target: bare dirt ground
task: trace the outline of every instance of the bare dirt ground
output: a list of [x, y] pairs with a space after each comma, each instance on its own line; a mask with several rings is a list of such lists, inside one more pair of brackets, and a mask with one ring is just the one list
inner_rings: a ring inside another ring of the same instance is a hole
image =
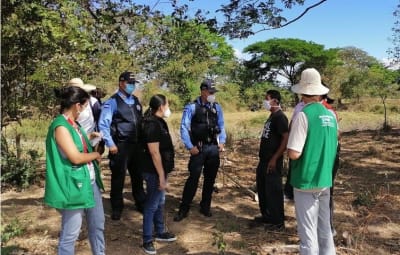
[[[257, 161], [258, 140], [243, 140], [237, 142], [225, 152], [217, 182], [217, 189], [213, 196], [213, 217], [207, 218], [198, 213], [201, 190], [200, 185], [195, 198], [189, 216], [178, 224], [172, 220], [178, 206], [187, 172], [186, 168], [188, 156], [184, 151], [177, 151], [177, 168], [170, 176], [170, 186], [166, 203], [166, 222], [169, 230], [177, 235], [178, 239], [175, 243], [156, 243], [157, 254], [193, 254], [200, 255], [223, 254], [237, 255], [274, 254], [298, 254], [298, 242], [293, 202], [285, 202], [286, 226], [285, 231], [275, 232], [265, 231], [262, 225], [250, 226], [251, 219], [259, 213], [258, 206], [246, 189], [253, 186], [255, 179], [255, 169]], [[350, 132], [343, 134], [342, 142], [341, 165], [335, 184], [335, 226], [338, 234], [335, 239], [338, 254], [400, 254], [400, 129], [394, 129], [388, 133], [373, 131]], [[1, 222], [3, 227], [17, 218], [23, 234], [2, 244], [2, 254], [55, 254], [60, 226], [60, 216], [54, 209], [43, 206], [43, 183], [22, 192], [3, 189], [1, 200]], [[111, 255], [144, 254], [141, 249], [142, 217], [134, 208], [127, 178], [124, 192], [126, 205], [120, 222], [110, 220], [109, 194], [110, 172], [105, 158], [103, 164], [104, 179], [107, 190], [103, 195], [106, 218], [106, 252]], [[76, 246], [76, 254], [91, 254], [86, 232], [82, 231], [81, 236]]]

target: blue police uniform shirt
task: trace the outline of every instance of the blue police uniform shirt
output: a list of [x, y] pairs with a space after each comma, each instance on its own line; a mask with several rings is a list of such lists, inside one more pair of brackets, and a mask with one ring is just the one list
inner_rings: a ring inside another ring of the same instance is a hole
[[[191, 143], [190, 137], [190, 134], [191, 120], [195, 112], [195, 103], [188, 103], [184, 108], [181, 122], [180, 131], [182, 141], [187, 149], [189, 150], [195, 146]], [[217, 113], [217, 124], [221, 131], [219, 135], [218, 136], [218, 140], [220, 144], [225, 144], [226, 140], [226, 134], [224, 126], [224, 122], [223, 113], [221, 106], [219, 104], [215, 104], [215, 106]], [[210, 108], [212, 107], [211, 103], [202, 104], [200, 96], [196, 99], [196, 103], [201, 105], [205, 105], [206, 107]]]
[[[110, 129], [114, 113], [117, 111], [117, 103], [115, 98], [112, 97], [106, 101], [102, 106], [102, 108], [98, 124], [100, 132], [101, 132], [103, 136], [103, 140], [105, 141], [105, 145], [109, 148], [116, 145], [115, 144], [110, 133]], [[120, 90], [118, 90], [117, 95], [121, 97], [126, 104], [131, 105], [135, 104], [135, 100], [133, 96], [127, 96]]]

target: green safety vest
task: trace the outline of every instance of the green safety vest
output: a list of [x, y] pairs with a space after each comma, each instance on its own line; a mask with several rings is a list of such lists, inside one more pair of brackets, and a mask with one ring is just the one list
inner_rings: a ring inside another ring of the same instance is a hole
[[293, 187], [304, 190], [331, 187], [332, 185], [332, 171], [335, 158], [337, 151], [337, 123], [334, 115], [321, 104], [319, 103], [312, 103], [306, 105], [303, 109], [308, 121], [308, 127], [306, 141], [300, 158], [292, 161], [291, 183]]
[[[70, 125], [63, 115], [59, 115], [52, 122], [48, 130], [46, 141], [46, 178], [44, 202], [51, 207], [59, 209], [74, 209], [91, 208], [95, 206], [94, 195], [88, 167], [86, 163], [81, 165], [73, 165], [68, 159], [63, 157], [60, 152], [55, 139], [55, 130], [59, 125], [67, 128], [77, 148], [81, 152], [83, 152], [83, 144], [81, 138], [74, 128]], [[100, 189], [105, 190], [101, 179], [99, 166], [95, 159], [93, 162], [95, 170], [96, 182]], [[79, 127], [88, 147], [88, 152], [92, 152], [88, 137], [82, 128]]]

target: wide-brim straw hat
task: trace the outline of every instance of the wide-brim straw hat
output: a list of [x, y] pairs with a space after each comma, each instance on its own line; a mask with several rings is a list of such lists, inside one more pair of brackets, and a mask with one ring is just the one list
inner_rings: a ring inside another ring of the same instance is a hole
[[72, 78], [68, 83], [69, 86], [74, 86], [79, 87], [86, 91], [86, 92], [90, 92], [96, 90], [96, 86], [91, 84], [84, 84], [82, 80], [83, 79], [77, 78]]
[[291, 89], [294, 93], [298, 94], [311, 95], [323, 95], [328, 94], [329, 90], [328, 88], [323, 85], [321, 81], [321, 77], [319, 73], [316, 69], [312, 68], [309, 68], [302, 71], [301, 76], [300, 82], [292, 87]]

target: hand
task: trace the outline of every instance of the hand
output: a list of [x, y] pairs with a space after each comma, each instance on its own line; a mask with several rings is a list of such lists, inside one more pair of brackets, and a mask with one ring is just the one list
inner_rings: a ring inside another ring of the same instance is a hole
[[89, 135], [89, 140], [91, 140], [97, 137], [101, 137], [102, 136], [100, 132], [91, 132]]
[[197, 147], [198, 146], [195, 146], [190, 149], [190, 153], [191, 155], [195, 155], [199, 154], [200, 151], [199, 150]]
[[275, 172], [276, 166], [276, 160], [273, 156], [268, 163], [267, 168], [267, 173], [270, 173]]
[[225, 151], [224, 144], [218, 144], [219, 150], [220, 152], [224, 152]]
[[109, 150], [110, 154], [114, 154], [113, 155], [118, 153], [118, 147], [114, 145], [115, 146], [110, 147]]
[[166, 180], [163, 178], [159, 178], [159, 190], [161, 191], [166, 190], [168, 185]]
[[102, 159], [101, 154], [97, 152], [94, 152], [98, 154], [95, 160], [100, 164]]

